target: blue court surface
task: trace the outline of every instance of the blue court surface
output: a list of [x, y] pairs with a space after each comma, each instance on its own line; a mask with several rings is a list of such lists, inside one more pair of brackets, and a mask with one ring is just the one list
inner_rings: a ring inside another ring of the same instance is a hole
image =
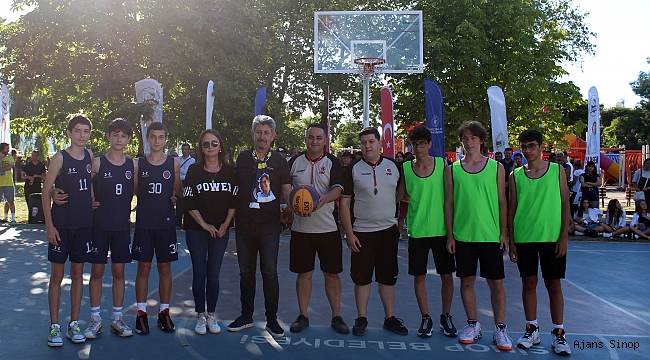
[[[487, 284], [479, 278], [476, 285], [479, 320], [483, 326], [483, 338], [470, 345], [459, 344], [457, 338], [448, 338], [436, 330], [431, 338], [421, 339], [416, 336], [420, 315], [414, 296], [412, 278], [407, 273], [407, 243], [400, 243], [400, 273], [396, 287], [395, 312], [409, 330], [409, 336], [400, 336], [382, 329], [383, 309], [374, 283], [368, 311], [369, 326], [365, 336], [339, 335], [329, 327], [331, 314], [324, 291], [322, 274], [315, 272], [309, 312], [310, 326], [300, 333], [289, 333], [288, 328], [299, 313], [295, 293], [295, 275], [288, 270], [289, 248], [288, 237], [282, 237], [279, 256], [280, 302], [278, 318], [285, 331], [285, 337], [273, 340], [264, 329], [264, 305], [261, 278], [259, 274], [255, 314], [256, 327], [234, 333], [226, 331], [226, 325], [240, 314], [239, 273], [233, 232], [223, 263], [217, 313], [222, 330], [220, 334], [195, 335], [195, 316], [191, 291], [191, 263], [182, 232], [178, 232], [181, 254], [172, 267], [174, 276], [171, 312], [178, 331], [166, 334], [155, 327], [158, 302], [156, 270], [151, 271], [149, 305], [151, 334], [122, 338], [108, 331], [112, 303], [110, 267], [105, 276], [102, 303], [104, 332], [96, 339], [77, 345], [66, 339], [62, 348], [49, 348], [46, 341], [49, 324], [47, 297], [49, 266], [44, 226], [20, 225], [16, 227], [0, 227], [0, 359], [153, 359], [334, 359], [360, 359], [383, 358], [412, 359], [474, 359], [499, 358], [528, 359], [555, 358], [550, 345], [551, 323], [546, 293], [541, 280], [538, 290], [538, 320], [542, 331], [541, 344], [529, 350], [498, 351], [492, 344], [492, 313]], [[574, 359], [650, 359], [650, 271], [650, 244], [633, 243], [577, 242], [569, 243], [567, 278], [563, 282], [565, 302], [565, 327]], [[507, 323], [513, 343], [522, 335], [525, 321], [521, 300], [521, 285], [516, 266], [506, 260]], [[352, 282], [349, 277], [349, 250], [344, 247], [344, 271], [342, 275], [342, 316], [351, 328], [356, 314]], [[134, 285], [136, 266], [134, 262], [126, 267], [125, 321], [133, 328], [135, 324], [135, 296]], [[431, 259], [427, 281], [430, 311], [436, 325], [440, 310], [440, 282]], [[458, 287], [459, 281], [455, 279], [456, 286], [452, 309], [456, 326], [462, 330], [465, 318]], [[69, 319], [69, 277], [62, 288], [60, 321], [65, 325]], [[80, 323], [83, 330], [90, 316], [88, 290], [85, 286]], [[85, 282], [90, 278], [90, 264], [85, 264]]]

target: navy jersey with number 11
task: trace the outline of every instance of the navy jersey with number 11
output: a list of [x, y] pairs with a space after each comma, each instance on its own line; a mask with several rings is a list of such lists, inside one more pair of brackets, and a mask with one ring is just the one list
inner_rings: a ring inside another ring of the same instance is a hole
[[175, 228], [175, 215], [174, 206], [171, 200], [174, 188], [174, 158], [168, 155], [164, 163], [157, 166], [153, 165], [147, 161], [146, 157], [140, 157], [138, 161], [138, 193], [136, 221], [136, 227], [152, 229], [164, 229]]
[[92, 159], [89, 151], [84, 149], [84, 158], [81, 160], [74, 159], [66, 150], [61, 151], [63, 158], [61, 170], [55, 181], [55, 187], [60, 189], [66, 194], [68, 194], [67, 203], [60, 205], [53, 204], [51, 212], [53, 223], [55, 227], [65, 229], [79, 229], [93, 226], [91, 183]]
[[99, 158], [100, 164], [99, 169], [93, 184], [93, 190], [96, 201], [100, 203], [99, 207], [94, 211], [94, 227], [99, 230], [110, 231], [129, 230], [130, 226], [130, 221], [131, 203], [134, 192], [134, 168], [133, 161], [126, 156], [124, 164], [118, 166], [113, 164], [104, 156]]

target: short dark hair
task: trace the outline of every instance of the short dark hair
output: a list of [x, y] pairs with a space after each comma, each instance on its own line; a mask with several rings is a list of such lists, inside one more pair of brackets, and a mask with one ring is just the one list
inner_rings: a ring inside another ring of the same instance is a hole
[[523, 158], [523, 155], [520, 153], [516, 153], [513, 155], [515, 158], [518, 157]]
[[478, 136], [482, 143], [480, 148], [484, 147], [487, 136], [487, 131], [483, 124], [477, 121], [466, 121], [461, 124], [457, 132], [459, 140], [463, 141], [462, 140], [462, 136], [464, 131], [466, 130], [473, 134], [473, 135]]
[[509, 147], [508, 147], [504, 149], [504, 153], [505, 151], [509, 151], [512, 152], [513, 150], [513, 148]]
[[68, 131], [72, 131], [72, 130], [77, 124], [86, 125], [92, 130], [92, 126], [90, 121], [86, 115], [82, 114], [78, 113], [80, 114], [76, 114], [70, 115], [67, 128]]
[[38, 150], [34, 149], [33, 151], [32, 149], [32, 153], [40, 154]]
[[116, 118], [110, 123], [108, 127], [107, 132], [109, 135], [113, 132], [117, 132], [120, 131], [130, 137], [132, 137], [133, 133], [132, 127], [125, 119], [121, 118]]
[[410, 142], [412, 142], [422, 140], [426, 140], [428, 144], [431, 140], [431, 132], [427, 127], [423, 125], [420, 125], [415, 127], [408, 132], [408, 138]]
[[166, 137], [168, 133], [168, 130], [166, 126], [161, 122], [152, 122], [147, 128], [147, 138], [149, 135], [151, 130], [163, 130]]
[[539, 131], [530, 129], [522, 132], [519, 136], [519, 143], [534, 141], [540, 146], [543, 142], [543, 137], [541, 133]]
[[4, 152], [5, 149], [9, 147], [9, 144], [7, 143], [0, 143], [0, 152]]
[[188, 149], [192, 149], [191, 148], [190, 144], [186, 143], [185, 143], [181, 145], [181, 148], [186, 147], [188, 147]]
[[504, 154], [499, 151], [498, 151], [494, 153], [495, 157], [496, 157], [497, 154], [501, 155], [502, 157], [503, 155]]
[[348, 151], [345, 151], [344, 153], [343, 151], [342, 158], [346, 157], [349, 157], [351, 159], [354, 157], [352, 153]]
[[306, 129], [306, 133], [312, 128], [318, 128], [322, 130], [323, 130], [324, 134], [327, 135], [327, 130], [325, 126], [320, 123], [312, 123], [308, 125]]
[[362, 136], [367, 135], [374, 135], [377, 140], [380, 140], [380, 136], [379, 132], [376, 128], [372, 127], [365, 127], [367, 128], [363, 128], [359, 133], [359, 138], [360, 140]]

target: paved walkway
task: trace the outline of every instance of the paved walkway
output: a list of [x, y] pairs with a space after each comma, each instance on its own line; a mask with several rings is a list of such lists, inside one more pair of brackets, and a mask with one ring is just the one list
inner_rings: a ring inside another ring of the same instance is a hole
[[[420, 316], [413, 292], [411, 278], [407, 273], [407, 249], [405, 243], [400, 243], [399, 258], [400, 274], [396, 288], [396, 315], [403, 319], [409, 331], [409, 336], [399, 336], [382, 329], [383, 311], [374, 283], [369, 308], [369, 329], [364, 337], [337, 334], [329, 326], [331, 314], [324, 292], [322, 274], [315, 273], [309, 318], [311, 326], [300, 333], [289, 333], [288, 327], [298, 314], [295, 292], [295, 275], [288, 271], [289, 245], [287, 237], [282, 237], [279, 260], [280, 292], [279, 321], [286, 330], [286, 337], [272, 340], [264, 330], [264, 310], [261, 280], [259, 276], [255, 315], [256, 327], [236, 333], [225, 332], [226, 325], [239, 314], [239, 277], [233, 233], [223, 263], [217, 315], [223, 330], [221, 334], [196, 335], [193, 331], [195, 320], [191, 290], [191, 263], [185, 244], [183, 232], [179, 232], [180, 258], [173, 266], [172, 316], [177, 325], [176, 333], [165, 333], [155, 328], [155, 315], [150, 320], [152, 333], [124, 339], [108, 332], [111, 303], [110, 274], [105, 275], [102, 308], [104, 334], [83, 344], [74, 344], [66, 339], [62, 348], [50, 349], [46, 342], [49, 319], [47, 307], [47, 287], [49, 275], [44, 227], [20, 225], [12, 228], [0, 227], [0, 326], [0, 359], [66, 358], [117, 359], [185, 358], [189, 359], [238, 358], [301, 359], [307, 357], [318, 359], [367, 359], [371, 357], [413, 359], [482, 358], [500, 356], [512, 358], [553, 358], [550, 340], [551, 323], [545, 291], [541, 282], [538, 291], [539, 305], [538, 318], [542, 331], [541, 344], [529, 350], [518, 349], [505, 353], [496, 350], [492, 343], [491, 309], [487, 284], [481, 280], [476, 281], [479, 320], [483, 325], [483, 338], [470, 345], [460, 345], [455, 338], [446, 338], [437, 330], [429, 340], [416, 337]], [[650, 358], [650, 315], [647, 262], [650, 258], [650, 243], [583, 242], [570, 241], [567, 277], [563, 282], [565, 301], [565, 324], [575, 359], [627, 359]], [[507, 260], [505, 282], [508, 299], [507, 323], [513, 340], [521, 336], [524, 320], [520, 294], [521, 286], [516, 266]], [[349, 250], [344, 249], [342, 316], [351, 326], [356, 316], [352, 283], [347, 272], [349, 268]], [[126, 267], [127, 284], [125, 321], [133, 327], [135, 322], [134, 295], [135, 263]], [[436, 318], [440, 306], [439, 297], [440, 281], [431, 260], [427, 282], [432, 315]], [[457, 327], [462, 328], [465, 317], [458, 290], [459, 280], [455, 279], [456, 289], [452, 310]], [[65, 279], [61, 304], [61, 322], [69, 320], [69, 279]], [[156, 272], [152, 271], [149, 302], [151, 313], [155, 313], [158, 298]], [[85, 287], [80, 324], [84, 329], [89, 316], [88, 291]], [[86, 265], [85, 281], [89, 279], [90, 266]]]

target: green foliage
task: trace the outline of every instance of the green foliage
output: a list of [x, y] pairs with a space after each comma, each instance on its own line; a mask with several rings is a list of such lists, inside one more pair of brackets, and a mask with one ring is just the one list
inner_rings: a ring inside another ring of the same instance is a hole
[[361, 120], [353, 120], [342, 122], [335, 130], [334, 135], [336, 140], [335, 143], [335, 148], [353, 148], [358, 149], [360, 148], [359, 137], [359, 132], [363, 129], [363, 124]]

